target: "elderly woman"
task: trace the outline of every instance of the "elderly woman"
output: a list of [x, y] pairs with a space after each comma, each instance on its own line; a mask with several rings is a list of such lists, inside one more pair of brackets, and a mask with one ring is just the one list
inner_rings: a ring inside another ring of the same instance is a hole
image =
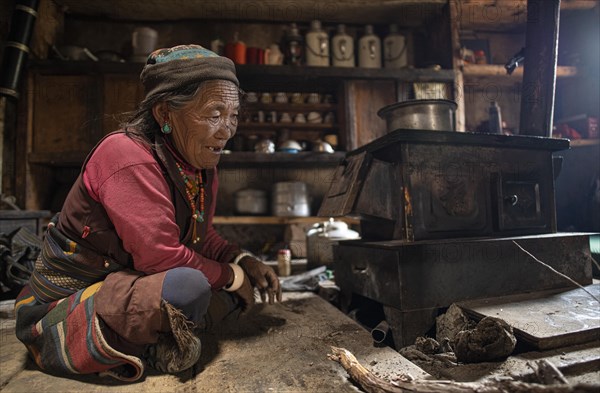
[[196, 332], [236, 309], [246, 309], [254, 304], [254, 287], [271, 303], [282, 298], [279, 282], [273, 270], [248, 253], [222, 239], [212, 226], [218, 187], [216, 166], [226, 143], [236, 132], [239, 108], [239, 85], [232, 62], [198, 45], [187, 45], [154, 51], [149, 57], [141, 75], [146, 97], [122, 129], [105, 137], [90, 153], [58, 216], [49, 225], [42, 251], [29, 282], [16, 300], [17, 336], [27, 347], [36, 364], [46, 372], [63, 375], [70, 373], [100, 373], [131, 381], [141, 377], [147, 364], [162, 372], [174, 373], [187, 369], [198, 361], [201, 344]]

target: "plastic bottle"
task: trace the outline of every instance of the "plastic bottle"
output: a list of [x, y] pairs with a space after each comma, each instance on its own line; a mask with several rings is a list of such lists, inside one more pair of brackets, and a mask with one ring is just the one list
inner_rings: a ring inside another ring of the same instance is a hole
[[367, 68], [381, 68], [382, 63], [381, 48], [381, 40], [374, 34], [373, 25], [366, 25], [365, 29], [365, 33], [359, 40], [358, 47], [359, 45], [359, 66]]
[[330, 54], [329, 49], [329, 38], [326, 32], [321, 29], [321, 22], [317, 20], [313, 20], [311, 23], [311, 27], [305, 38], [306, 42], [306, 64], [309, 66], [329, 66], [329, 58]]
[[285, 58], [286, 64], [291, 65], [295, 65], [297, 66], [302, 64], [303, 52], [303, 39], [299, 32], [297, 27], [295, 23], [291, 23], [290, 27], [285, 36]]
[[501, 113], [500, 107], [498, 105], [496, 101], [492, 101], [489, 110], [489, 133], [494, 134], [502, 134], [503, 132]]
[[337, 27], [337, 32], [332, 39], [331, 43], [332, 49], [332, 65], [338, 67], [354, 67], [355, 65], [354, 43], [352, 37], [346, 33], [344, 24], [339, 24]]
[[396, 24], [391, 24], [389, 27], [389, 33], [385, 38], [383, 42], [384, 60], [384, 64], [385, 68], [402, 68], [407, 66], [407, 60], [406, 41], [404, 36], [398, 33], [398, 28]]

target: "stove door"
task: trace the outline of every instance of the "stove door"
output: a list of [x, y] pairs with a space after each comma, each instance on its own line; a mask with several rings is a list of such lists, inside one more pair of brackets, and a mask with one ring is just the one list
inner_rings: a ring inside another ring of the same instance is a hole
[[499, 174], [495, 178], [497, 200], [498, 228], [501, 231], [506, 231], [524, 229], [542, 229], [548, 226], [541, 199], [540, 183], [537, 179], [531, 178], [516, 178], [512, 175], [510, 179], [505, 179]]

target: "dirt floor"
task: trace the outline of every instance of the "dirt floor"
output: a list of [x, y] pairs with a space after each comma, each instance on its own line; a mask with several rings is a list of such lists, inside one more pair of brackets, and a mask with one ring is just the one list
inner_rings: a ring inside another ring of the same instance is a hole
[[51, 376], [40, 372], [28, 358], [24, 346], [14, 337], [14, 319], [10, 319], [9, 311], [5, 311], [0, 338], [0, 391], [5, 392], [177, 392], [353, 392], [359, 391], [349, 380], [347, 375], [340, 365], [326, 358], [331, 346], [343, 347], [353, 352], [361, 362], [383, 377], [391, 378], [399, 374], [409, 374], [416, 378], [424, 378], [428, 375], [389, 347], [374, 347], [369, 333], [326, 301], [312, 293], [286, 293], [282, 304], [271, 306], [257, 305], [252, 312], [241, 320], [223, 325], [218, 331], [204, 335], [202, 339], [203, 349], [201, 359], [194, 369], [177, 375], [160, 375], [150, 370], [140, 383], [124, 384], [92, 376], [82, 376], [71, 378]]
[[223, 324], [216, 331], [202, 335], [202, 357], [193, 369], [178, 375], [161, 375], [149, 369], [145, 378], [137, 383], [127, 384], [94, 376], [60, 377], [44, 374], [29, 360], [24, 347], [14, 336], [14, 319], [11, 314], [12, 305], [8, 301], [0, 305], [0, 391], [5, 392], [221, 392], [359, 392], [341, 366], [327, 358], [331, 346], [342, 347], [352, 352], [362, 364], [378, 376], [390, 381], [409, 373], [414, 379], [448, 379], [465, 382], [472, 382], [502, 376], [529, 382], [533, 376], [535, 361], [546, 359], [558, 368], [571, 383], [600, 384], [600, 341], [543, 351], [517, 349], [515, 354], [504, 361], [460, 365], [450, 354], [425, 355], [409, 347], [400, 351], [406, 358], [391, 348], [375, 346], [368, 331], [314, 293], [286, 293], [283, 303], [272, 306], [258, 304], [253, 311], [239, 320]]

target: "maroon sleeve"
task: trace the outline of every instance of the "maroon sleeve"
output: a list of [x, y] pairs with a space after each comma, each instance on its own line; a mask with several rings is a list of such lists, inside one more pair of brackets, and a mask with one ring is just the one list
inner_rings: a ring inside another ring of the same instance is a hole
[[[179, 242], [180, 231], [176, 222], [174, 208], [170, 198], [170, 191], [159, 166], [149, 152], [122, 134], [122, 139], [114, 141], [106, 146], [100, 146], [90, 159], [84, 173], [84, 181], [91, 196], [102, 204], [114, 225], [119, 236], [122, 240], [124, 249], [132, 255], [135, 269], [150, 274], [185, 266], [195, 268], [203, 272], [213, 288], [219, 289], [229, 281], [230, 271], [226, 264], [222, 264], [208, 256], [200, 255]], [[94, 173], [88, 172], [88, 168], [94, 168]]]

